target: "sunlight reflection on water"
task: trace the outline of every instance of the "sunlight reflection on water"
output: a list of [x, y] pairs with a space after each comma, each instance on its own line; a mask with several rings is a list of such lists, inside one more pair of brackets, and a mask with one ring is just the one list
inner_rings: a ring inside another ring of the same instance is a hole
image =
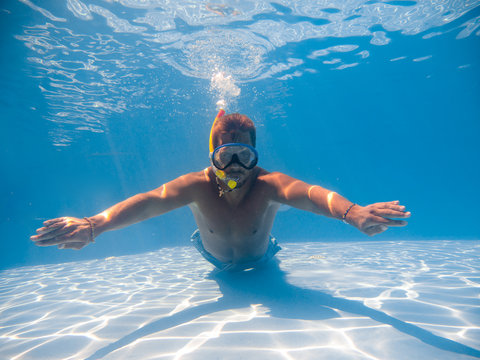
[[[458, 40], [479, 34], [480, 18], [472, 11], [480, 4], [478, 0], [399, 1], [381, 2], [362, 0], [299, 1], [281, 0], [272, 3], [268, 1], [235, 1], [219, 4], [202, 1], [123, 0], [94, 4], [89, 1], [74, 0], [37, 4], [33, 1], [20, 0], [19, 15], [29, 7], [33, 15], [22, 18], [23, 31], [12, 35], [29, 49], [28, 60], [31, 72], [49, 105], [49, 113], [44, 118], [58, 125], [51, 135], [56, 146], [69, 146], [72, 133], [80, 131], [104, 132], [107, 118], [131, 110], [153, 107], [152, 103], [172, 102], [168, 81], [169, 76], [178, 72], [185, 76], [182, 88], [186, 88], [191, 78], [208, 79], [220, 72], [232, 77], [236, 85], [265, 79], [288, 80], [313, 72], [328, 70], [345, 70], [368, 62], [368, 57], [376, 52], [376, 47], [389, 45], [393, 34], [409, 37], [424, 32], [423, 40], [456, 31]], [[336, 53], [336, 59], [321, 59], [328, 53]], [[165, 90], [170, 96], [165, 99], [158, 94]], [[299, 50], [304, 44], [309, 44], [309, 49]], [[461, 18], [472, 10], [469, 18]], [[426, 59], [433, 54], [422, 54]], [[192, 96], [192, 90], [184, 96]], [[164, 88], [158, 84], [167, 84]]]

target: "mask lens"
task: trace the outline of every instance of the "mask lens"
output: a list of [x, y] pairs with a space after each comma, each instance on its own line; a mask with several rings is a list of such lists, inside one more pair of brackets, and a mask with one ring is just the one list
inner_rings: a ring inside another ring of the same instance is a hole
[[219, 158], [221, 163], [226, 164], [230, 163], [235, 152], [229, 151], [228, 147], [226, 150], [225, 147], [223, 151], [219, 151]]
[[243, 144], [239, 144], [236, 143], [232, 144], [226, 144], [219, 147], [215, 149], [212, 155], [212, 162], [218, 169], [223, 170], [229, 166], [234, 162], [247, 169], [252, 169], [256, 165], [258, 158], [256, 151], [250, 146]]
[[249, 164], [252, 160], [252, 153], [250, 149], [246, 148], [242, 149], [241, 148], [237, 154], [238, 159], [242, 164], [246, 165]]

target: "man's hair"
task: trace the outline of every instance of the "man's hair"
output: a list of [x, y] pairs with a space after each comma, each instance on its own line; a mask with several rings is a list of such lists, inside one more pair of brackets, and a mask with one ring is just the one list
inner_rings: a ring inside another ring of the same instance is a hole
[[256, 129], [254, 124], [252, 120], [245, 115], [237, 113], [225, 115], [217, 119], [212, 130], [212, 137], [213, 149], [219, 146], [221, 134], [230, 133], [234, 134], [233, 138], [235, 139], [236, 133], [243, 132], [248, 132], [250, 136], [252, 144], [255, 148], [256, 144]]

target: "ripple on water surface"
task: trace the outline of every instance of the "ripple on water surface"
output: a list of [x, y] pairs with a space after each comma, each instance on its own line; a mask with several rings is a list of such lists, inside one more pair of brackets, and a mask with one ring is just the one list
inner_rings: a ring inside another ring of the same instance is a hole
[[[21, 0], [17, 9], [9, 11], [22, 30], [12, 35], [27, 47], [28, 72], [34, 77], [48, 105], [48, 113], [42, 118], [57, 124], [51, 135], [54, 145], [67, 146], [79, 131], [103, 132], [108, 128], [107, 120], [129, 110], [163, 110], [165, 104], [207, 93], [217, 100], [235, 100], [240, 85], [266, 79], [284, 81], [313, 72], [342, 71], [367, 63], [382, 47], [389, 46], [395, 49], [399, 41], [423, 33], [423, 46], [408, 44], [411, 54], [400, 54], [404, 58], [411, 57], [415, 63], [431, 60], [433, 53], [417, 53], [417, 48], [432, 49], [428, 39], [455, 32], [457, 40], [478, 35], [480, 21], [476, 11], [480, 1], [437, 0], [407, 1], [332, 0], [319, 2], [310, 0], [240, 1], [219, 4], [202, 1], [124, 0], [94, 4], [79, 0], [48, 2]], [[225, 93], [225, 88], [205, 87], [205, 81], [220, 73], [232, 78], [234, 93]], [[199, 80], [187, 90], [193, 79]], [[395, 50], [393, 59], [400, 59]], [[470, 66], [464, 63], [457, 66]]]

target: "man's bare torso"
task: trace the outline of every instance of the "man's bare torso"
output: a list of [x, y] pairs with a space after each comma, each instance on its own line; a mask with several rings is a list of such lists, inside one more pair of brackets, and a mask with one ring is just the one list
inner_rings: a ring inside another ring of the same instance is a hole
[[272, 201], [272, 189], [266, 180], [270, 174], [266, 171], [257, 167], [254, 175], [251, 180], [239, 189], [225, 194], [220, 198], [219, 190], [215, 180], [215, 176], [210, 168], [189, 175], [196, 178], [196, 190], [195, 201], [189, 205], [195, 218], [205, 249], [220, 261], [239, 263], [258, 259], [264, 254], [268, 246], [269, 237], [275, 216], [280, 204]]

